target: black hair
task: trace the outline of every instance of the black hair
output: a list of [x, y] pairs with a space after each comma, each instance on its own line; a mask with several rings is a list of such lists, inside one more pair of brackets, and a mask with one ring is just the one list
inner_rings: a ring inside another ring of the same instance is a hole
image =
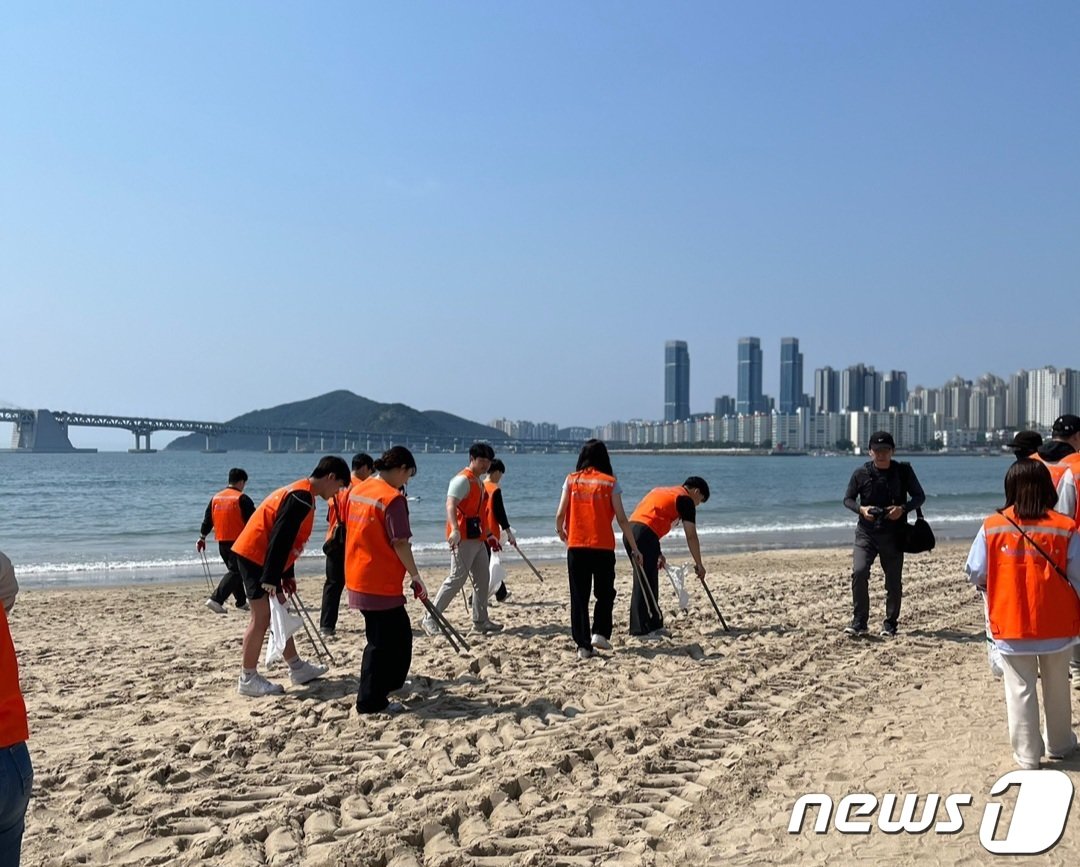
[[350, 483], [350, 472], [348, 464], [341, 457], [334, 455], [329, 455], [323, 457], [312, 472], [310, 477], [319, 479], [331, 476], [345, 484]]
[[470, 460], [478, 458], [494, 459], [495, 451], [489, 444], [481, 442], [476, 442], [470, 447], [469, 452]]
[[1040, 461], [1027, 458], [1021, 458], [1014, 462], [1007, 471], [1004, 482], [1006, 500], [1005, 507], [1013, 506], [1017, 517], [1022, 520], [1036, 520], [1043, 517], [1057, 504], [1058, 494], [1048, 468]]
[[696, 489], [702, 494], [702, 502], [707, 502], [710, 495], [710, 490], [708, 484], [703, 478], [695, 476], [690, 476], [684, 481], [683, 486], [688, 489]]
[[417, 466], [414, 456], [408, 448], [400, 445], [396, 445], [385, 451], [378, 459], [373, 462], [373, 468], [379, 472], [401, 468], [416, 470]]
[[240, 468], [233, 468], [229, 470], [228, 479], [228, 484], [232, 485], [248, 481], [248, 475], [244, 469]]
[[491, 473], [498, 472], [505, 473], [506, 470], [505, 465], [500, 459], [495, 458], [491, 462], [488, 472]]
[[586, 441], [583, 445], [579, 453], [576, 470], [581, 471], [590, 467], [602, 473], [609, 475], [614, 475], [607, 447], [602, 440], [593, 438]]
[[364, 468], [371, 470], [374, 470], [374, 465], [373, 458], [366, 453], [357, 453], [352, 459], [351, 469], [356, 472]]

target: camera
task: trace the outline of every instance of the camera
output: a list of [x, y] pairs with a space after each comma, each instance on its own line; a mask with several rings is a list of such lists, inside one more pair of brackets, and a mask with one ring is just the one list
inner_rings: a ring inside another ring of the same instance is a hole
[[888, 510], [883, 507], [868, 507], [868, 514], [876, 519], [880, 519], [886, 515]]

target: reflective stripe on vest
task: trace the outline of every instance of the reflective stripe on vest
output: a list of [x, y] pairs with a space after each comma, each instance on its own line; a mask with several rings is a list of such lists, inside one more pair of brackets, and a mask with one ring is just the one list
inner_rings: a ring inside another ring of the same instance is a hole
[[656, 488], [650, 491], [642, 500], [632, 514], [630, 521], [646, 525], [660, 538], [664, 537], [679, 518], [676, 503], [679, 496], [689, 496], [686, 488], [682, 486]]
[[570, 474], [566, 481], [569, 496], [567, 506], [567, 547], [615, 550], [615, 537], [612, 525], [615, 515], [611, 499], [616, 478], [591, 468], [579, 472]]
[[[1017, 529], [1003, 515], [995, 514], [986, 519], [983, 525], [987, 547], [987, 595], [991, 633], [995, 639], [1007, 640], [1040, 640], [1072, 637], [1080, 634], [1080, 600], [1072, 587]], [[1007, 512], [1054, 562], [1063, 572], [1067, 566], [1067, 551], [1074, 529], [1072, 519], [1054, 512], [1035, 522], [1018, 521], [1011, 506]]]
[[[486, 507], [487, 493], [478, 478], [468, 467], [457, 474], [467, 477], [470, 486], [468, 495], [457, 503], [456, 512], [456, 525], [462, 540], [468, 539], [466, 528], [466, 518], [479, 517], [481, 521], [481, 527], [482, 539], [485, 528], [484, 512]], [[446, 522], [446, 534], [448, 539], [452, 530], [451, 524]]]
[[7, 747], [26, 741], [29, 737], [25, 703], [19, 685], [18, 665], [15, 650], [9, 629], [7, 618], [2, 606], [0, 606], [0, 748]]
[[353, 591], [383, 596], [399, 596], [403, 594], [403, 585], [406, 569], [390, 542], [386, 520], [386, 509], [402, 493], [378, 477], [372, 477], [353, 486], [349, 492], [349, 504], [346, 512], [347, 518], [345, 562], [345, 586]]
[[[304, 478], [271, 493], [257, 508], [255, 512], [233, 544], [233, 552], [259, 565], [264, 565], [272, 531], [283, 503], [288, 494], [295, 491], [312, 492], [310, 479]], [[284, 567], [286, 570], [295, 563], [298, 555], [310, 537], [314, 522], [315, 509], [313, 507], [304, 520], [292, 545]]]
[[234, 488], [228, 487], [213, 496], [211, 503], [211, 514], [214, 534], [218, 542], [232, 542], [239, 536], [245, 525], [239, 503], [242, 492]]
[[494, 535], [497, 540], [501, 540], [501, 528], [495, 515], [494, 510], [494, 494], [500, 487], [494, 483], [489, 481], [484, 481], [483, 484], [486, 494], [485, 503], [485, 519], [486, 529], [490, 534]]

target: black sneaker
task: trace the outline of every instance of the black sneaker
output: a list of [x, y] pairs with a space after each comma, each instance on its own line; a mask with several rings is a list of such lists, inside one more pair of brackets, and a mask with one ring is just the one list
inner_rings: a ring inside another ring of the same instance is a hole
[[844, 630], [845, 634], [854, 637], [865, 637], [869, 635], [869, 630], [863, 626], [849, 625]]

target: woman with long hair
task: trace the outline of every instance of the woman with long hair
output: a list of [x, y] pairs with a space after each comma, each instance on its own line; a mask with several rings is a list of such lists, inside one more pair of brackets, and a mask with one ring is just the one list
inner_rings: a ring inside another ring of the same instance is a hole
[[[1072, 729], [1069, 666], [1073, 645], [1080, 641], [1080, 541], [1073, 520], [1052, 510], [1058, 498], [1049, 470], [1040, 462], [1022, 458], [1010, 466], [1005, 478], [1006, 505], [987, 518], [974, 541], [965, 567], [972, 584], [985, 593], [991, 636], [1001, 655], [1009, 733], [1015, 761], [1022, 769], [1038, 769], [1044, 752], [1051, 759], [1061, 759], [1075, 750], [1078, 741]], [[1045, 725], [1041, 727], [1037, 687], [1040, 682]]]
[[[617, 521], [623, 533], [624, 541], [640, 564], [641, 558], [622, 503], [621, 488], [614, 474], [605, 444], [600, 439], [590, 439], [582, 446], [574, 473], [568, 475], [564, 484], [555, 520], [558, 536], [567, 546], [567, 560], [571, 605], [571, 627], [579, 658], [587, 659], [594, 655], [594, 649], [609, 650], [615, 595], [615, 538], [611, 521]], [[594, 591], [596, 600], [591, 623], [588, 610], [590, 595]]]

